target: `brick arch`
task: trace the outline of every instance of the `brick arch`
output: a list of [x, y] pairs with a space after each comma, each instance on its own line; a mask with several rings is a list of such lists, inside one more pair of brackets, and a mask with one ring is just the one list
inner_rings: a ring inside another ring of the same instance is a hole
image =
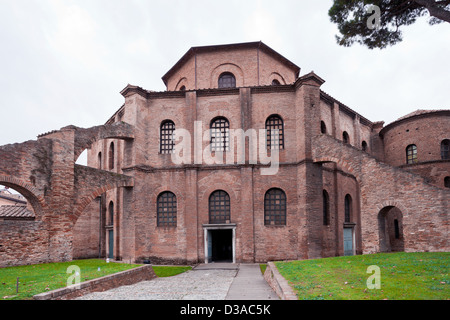
[[244, 74], [242, 70], [238, 65], [231, 63], [225, 63], [220, 65], [213, 69], [210, 76], [210, 88], [217, 88], [218, 86], [218, 80], [220, 75], [225, 72], [229, 72], [233, 74], [236, 80], [236, 87], [243, 87], [245, 83]]
[[45, 203], [44, 197], [39, 190], [29, 183], [19, 179], [10, 176], [0, 175], [0, 184], [4, 185], [4, 186], [12, 188], [17, 191], [24, 196], [31, 205], [36, 216], [36, 218], [40, 218], [44, 215], [44, 211]]
[[78, 158], [84, 150], [89, 149], [97, 140], [112, 139], [130, 140], [134, 139], [134, 127], [128, 123], [122, 122], [118, 122], [116, 123], [98, 126], [86, 129], [73, 126], [66, 127], [75, 131], [74, 161], [76, 162]]
[[[168, 185], [164, 185], [152, 190], [151, 196], [149, 197], [150, 201], [149, 201], [151, 205], [156, 204], [158, 196], [162, 193], [165, 192], [172, 192], [177, 198], [177, 203], [181, 203], [184, 207], [185, 200], [185, 196], [184, 192], [177, 187], [172, 185], [166, 184]], [[181, 200], [181, 202], [178, 201]]]
[[185, 86], [186, 90], [190, 90], [189, 83], [186, 77], [182, 77], [177, 83], [174, 89], [175, 91], [179, 91], [182, 86]]
[[405, 207], [402, 203], [397, 200], [391, 200], [393, 199], [389, 200], [386, 200], [378, 204], [377, 203], [377, 208], [378, 214], [384, 209], [388, 207], [395, 207], [399, 209], [402, 213], [403, 217], [408, 216], [408, 212], [407, 207]]
[[115, 183], [110, 183], [103, 186], [95, 189], [89, 194], [80, 199], [74, 210], [74, 213], [72, 219], [75, 224], [78, 219], [83, 213], [86, 207], [95, 199], [110, 190], [111, 190], [122, 187], [130, 187], [129, 183], [128, 183], [124, 181], [120, 181]]
[[280, 85], [285, 85], [286, 83], [286, 82], [283, 76], [277, 72], [272, 72], [270, 76], [269, 77], [269, 83], [267, 83], [271, 85], [273, 80], [278, 80], [280, 83]]
[[323, 163], [332, 162], [337, 164], [342, 168], [344, 172], [351, 174], [356, 179], [358, 183], [361, 183], [360, 178], [351, 162], [344, 160], [331, 156], [325, 156], [323, 157], [313, 159], [314, 164], [315, 163]]

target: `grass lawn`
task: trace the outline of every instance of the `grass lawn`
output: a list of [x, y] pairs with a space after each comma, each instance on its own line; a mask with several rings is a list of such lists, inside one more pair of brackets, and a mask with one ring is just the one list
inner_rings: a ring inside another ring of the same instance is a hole
[[153, 269], [155, 273], [158, 277], [169, 277], [177, 275], [192, 269], [192, 267], [188, 266], [153, 266]]
[[[31, 299], [34, 295], [64, 287], [67, 285], [68, 278], [75, 275], [75, 272], [67, 273], [68, 267], [74, 265], [80, 267], [80, 278], [81, 282], [101, 277], [140, 266], [136, 264], [114, 263], [115, 262], [106, 263], [106, 261], [98, 259], [91, 259], [87, 260], [78, 260], [69, 262], [44, 264], [23, 266], [14, 267], [0, 268], [0, 300], [16, 300]], [[16, 285], [17, 277], [19, 277], [19, 293], [16, 295]]]
[[[281, 275], [288, 281], [300, 300], [379, 300], [386, 299], [393, 300], [441, 300], [450, 299], [450, 280], [449, 276], [450, 258], [450, 253], [386, 253], [379, 254], [297, 261], [275, 263]], [[374, 272], [367, 273], [368, 266], [378, 266], [380, 271], [380, 289], [369, 289], [366, 283], [375, 284], [373, 280]]]

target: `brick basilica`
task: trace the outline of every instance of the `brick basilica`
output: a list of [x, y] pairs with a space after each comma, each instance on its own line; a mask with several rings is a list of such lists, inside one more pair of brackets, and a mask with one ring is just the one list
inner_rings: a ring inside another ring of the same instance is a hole
[[[98, 257], [137, 262], [148, 260], [155, 264], [187, 264], [219, 262], [264, 262], [272, 260], [288, 260], [400, 251], [449, 251], [448, 237], [450, 197], [450, 110], [417, 110], [389, 124], [371, 121], [320, 89], [324, 80], [313, 72], [302, 75], [298, 66], [261, 42], [192, 47], [162, 78], [168, 90], [161, 93], [128, 84], [122, 91], [125, 102], [105, 125], [86, 129], [70, 126], [39, 136], [37, 141], [0, 147], [0, 184], [14, 188], [26, 197], [34, 220], [0, 216], [1, 266], [28, 263]], [[88, 166], [78, 166], [75, 162], [84, 149], [88, 149]]]

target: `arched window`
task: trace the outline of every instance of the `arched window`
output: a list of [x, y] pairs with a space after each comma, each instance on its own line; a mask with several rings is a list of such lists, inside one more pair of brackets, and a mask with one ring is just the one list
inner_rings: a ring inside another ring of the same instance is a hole
[[98, 169], [102, 170], [100, 169], [102, 169], [102, 154], [100, 151], [98, 154]]
[[450, 176], [448, 176], [444, 178], [444, 185], [446, 188], [450, 188]]
[[114, 225], [114, 205], [113, 201], [110, 201], [108, 209], [108, 213], [109, 217], [108, 225]]
[[366, 141], [362, 141], [362, 150], [367, 152], [368, 150], [368, 145]]
[[177, 201], [176, 196], [171, 192], [167, 191], [160, 194], [157, 199], [157, 227], [173, 227], [177, 225]]
[[349, 223], [350, 222], [351, 222], [352, 204], [352, 200], [351, 196], [347, 194], [345, 197], [345, 217], [345, 222]]
[[219, 88], [235, 88], [236, 86], [236, 81], [235, 77], [232, 73], [226, 72], [224, 73], [223, 73], [219, 76], [218, 85]]
[[343, 142], [347, 144], [351, 143], [350, 142], [349, 136], [347, 132], [345, 130], [343, 133]]
[[280, 85], [280, 83], [277, 79], [273, 79], [272, 81], [272, 85], [275, 86]]
[[181, 86], [179, 90], [181, 91], [185, 91], [186, 89], [187, 88], [183, 85], [184, 86]]
[[276, 188], [267, 191], [265, 195], [264, 202], [264, 225], [286, 225], [286, 195], [283, 190]]
[[329, 197], [328, 192], [325, 190], [323, 190], [323, 225], [329, 225], [330, 223], [330, 217], [329, 210], [330, 212]]
[[448, 139], [446, 139], [441, 142], [441, 156], [442, 160], [449, 160], [450, 158], [450, 140]]
[[163, 121], [160, 127], [160, 153], [163, 154], [169, 154], [173, 153], [174, 145], [173, 132], [174, 134], [175, 129], [175, 125], [173, 121], [169, 120], [164, 120], [166, 121]]
[[230, 222], [230, 198], [227, 192], [221, 190], [217, 190], [212, 193], [209, 198], [209, 224], [221, 224]]
[[115, 155], [114, 144], [112, 141], [109, 148], [109, 170], [110, 170], [114, 169], [115, 159]]
[[268, 117], [265, 124], [266, 128], [267, 136], [267, 149], [276, 150], [280, 150], [284, 149], [284, 124], [282, 118], [278, 115], [273, 115]]
[[321, 131], [322, 134], [326, 134], [327, 132], [327, 130], [326, 125], [324, 121], [321, 121], [320, 125]]
[[229, 134], [229, 122], [226, 118], [222, 117], [218, 117], [213, 120], [210, 125], [211, 143], [211, 151], [222, 152], [229, 151], [230, 147]]
[[417, 151], [417, 146], [413, 144], [414, 145], [410, 145], [406, 148], [406, 152], [407, 164], [413, 164], [418, 162]]

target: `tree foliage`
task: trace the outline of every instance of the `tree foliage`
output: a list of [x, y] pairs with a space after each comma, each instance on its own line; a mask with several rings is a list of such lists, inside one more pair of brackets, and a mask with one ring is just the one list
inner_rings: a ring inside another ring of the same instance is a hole
[[[342, 46], [350, 46], [356, 42], [366, 46], [371, 49], [378, 48], [382, 49], [402, 41], [402, 34], [400, 27], [409, 25], [415, 22], [420, 16], [430, 15], [429, 23], [434, 24], [444, 22], [450, 22], [450, 0], [411, 0], [407, 1], [403, 0], [334, 0], [333, 6], [330, 8], [328, 13], [332, 22], [337, 24], [340, 35], [336, 36], [338, 44]], [[380, 10], [378, 15], [373, 6]], [[374, 26], [374, 20], [377, 24]]]

